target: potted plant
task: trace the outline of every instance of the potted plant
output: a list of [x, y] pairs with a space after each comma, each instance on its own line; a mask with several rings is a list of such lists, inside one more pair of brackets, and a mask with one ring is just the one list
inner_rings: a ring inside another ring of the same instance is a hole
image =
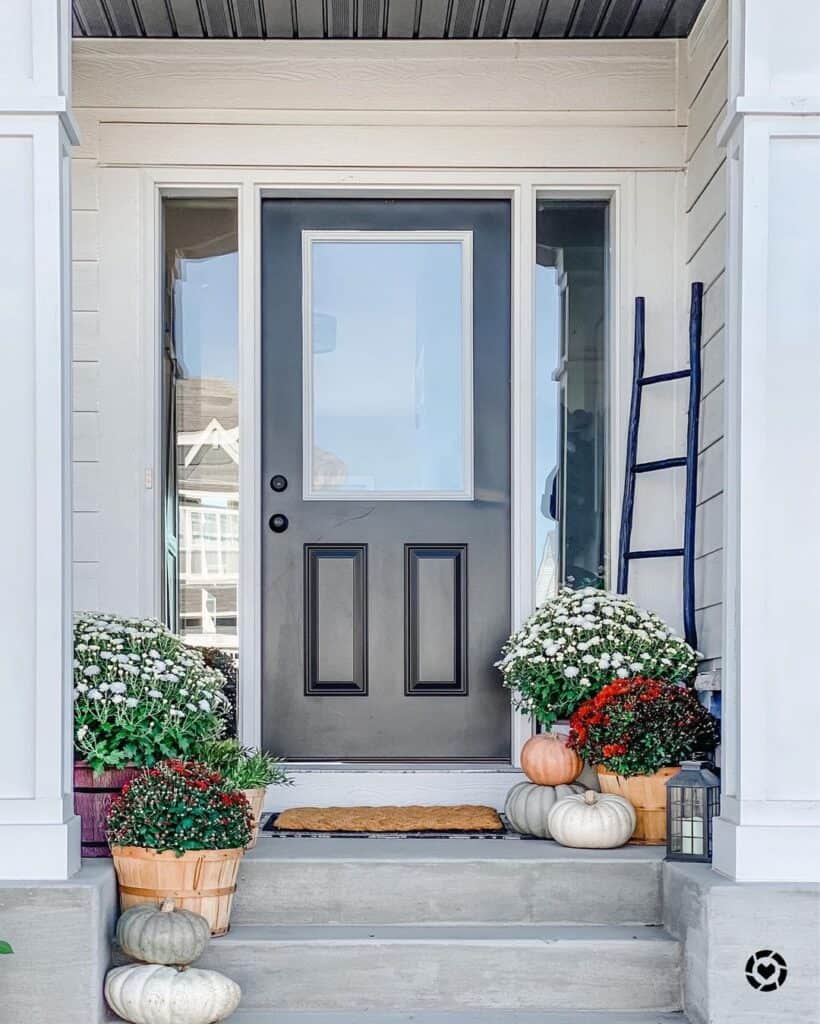
[[179, 907], [198, 913], [208, 920], [213, 935], [227, 932], [240, 859], [252, 836], [252, 817], [249, 803], [242, 793], [228, 789], [220, 775], [202, 764], [171, 759], [140, 772], [112, 802], [108, 816], [108, 835], [119, 885], [121, 910], [147, 902], [159, 904], [171, 895]]
[[186, 757], [195, 743], [221, 736], [227, 702], [222, 691], [224, 680], [218, 671], [207, 668], [200, 653], [188, 647], [158, 621], [127, 619], [112, 615], [80, 614], [74, 625], [74, 669], [75, 809], [82, 819], [82, 851], [84, 856], [108, 856], [104, 822], [112, 799], [139, 769], [168, 757]]
[[229, 788], [241, 791], [249, 801], [252, 810], [254, 834], [248, 848], [256, 845], [267, 785], [291, 785], [293, 780], [288, 777], [281, 759], [259, 749], [243, 746], [233, 739], [212, 741], [198, 746], [195, 752], [196, 759], [221, 775]]
[[638, 607], [626, 597], [589, 587], [580, 590], [564, 589], [534, 612], [504, 646], [502, 659], [497, 664], [503, 674], [503, 684], [511, 690], [516, 707], [535, 718], [541, 725], [550, 728], [559, 720], [567, 718], [586, 700], [615, 678], [626, 678], [641, 674], [676, 682], [687, 682], [695, 672], [698, 653], [665, 625], [658, 616]]
[[666, 781], [680, 770], [679, 763], [697, 753], [713, 751], [719, 741], [719, 723], [700, 703], [694, 689], [663, 681], [639, 677], [613, 681], [580, 707], [572, 716], [569, 744], [583, 758], [596, 766], [602, 792], [625, 796], [635, 807], [638, 820], [632, 842], [661, 845], [666, 839]]

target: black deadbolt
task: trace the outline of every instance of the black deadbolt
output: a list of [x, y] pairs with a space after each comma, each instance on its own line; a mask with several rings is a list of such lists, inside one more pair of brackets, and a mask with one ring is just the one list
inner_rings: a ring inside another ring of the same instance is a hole
[[286, 490], [288, 483], [286, 477], [280, 474], [276, 474], [271, 478], [270, 485], [273, 491], [278, 492], [282, 492]]
[[270, 516], [269, 525], [271, 530], [276, 533], [282, 533], [288, 528], [289, 522], [287, 517], [283, 514], [278, 513]]

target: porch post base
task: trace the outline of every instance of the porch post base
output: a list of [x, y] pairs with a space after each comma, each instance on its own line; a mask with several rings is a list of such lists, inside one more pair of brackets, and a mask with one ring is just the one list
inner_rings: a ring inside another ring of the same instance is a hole
[[741, 825], [719, 817], [714, 823], [714, 843], [713, 866], [715, 871], [731, 879], [748, 882], [805, 883], [820, 883], [820, 827], [808, 825], [803, 826], [763, 825]]
[[10, 881], [23, 880], [27, 881], [66, 880], [75, 875], [81, 867], [80, 846], [80, 817], [73, 816], [64, 822], [43, 824], [32, 823], [18, 824], [0, 824], [0, 879]]

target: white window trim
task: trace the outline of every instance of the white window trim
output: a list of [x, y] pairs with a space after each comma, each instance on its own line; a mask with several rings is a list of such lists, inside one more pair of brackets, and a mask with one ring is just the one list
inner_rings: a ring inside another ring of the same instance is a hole
[[[406, 231], [302, 230], [302, 435], [303, 500], [316, 501], [458, 501], [473, 500], [474, 494], [473, 366], [473, 231]], [[456, 491], [433, 490], [384, 490], [346, 491], [314, 490], [311, 459], [313, 448], [313, 373], [312, 342], [313, 306], [312, 249], [314, 243], [327, 241], [360, 243], [377, 242], [402, 243], [457, 242], [461, 247], [461, 302], [462, 306], [461, 379], [463, 401], [462, 410], [462, 476], [464, 487]]]
[[[145, 463], [158, 481], [161, 464], [161, 366], [158, 339], [161, 335], [161, 198], [168, 196], [235, 195], [239, 201], [239, 240], [240, 513], [239, 645], [241, 652], [238, 693], [240, 733], [243, 743], [261, 743], [261, 603], [262, 497], [260, 368], [261, 362], [261, 206], [263, 197], [508, 198], [512, 209], [512, 627], [518, 628], [534, 605], [534, 422], [533, 418], [535, 213], [538, 197], [604, 199], [610, 202], [609, 434], [608, 527], [610, 574], [614, 572], [624, 459], [624, 422], [628, 411], [631, 363], [632, 298], [635, 292], [633, 261], [629, 258], [634, 242], [636, 200], [635, 175], [628, 171], [498, 171], [270, 169], [203, 168], [144, 168], [141, 200], [145, 211], [142, 262], [146, 283], [141, 331], [143, 351], [154, 355], [145, 359]], [[160, 487], [147, 488], [143, 532], [141, 604], [147, 615], [159, 612], [163, 582], [161, 555], [162, 513]], [[347, 766], [298, 767], [295, 771], [322, 772], [326, 803], [335, 790], [346, 793], [350, 778]], [[520, 747], [534, 729], [530, 717], [511, 710], [511, 768], [518, 767]], [[440, 788], [459, 766], [441, 768], [418, 766], [418, 775]], [[500, 765], [463, 765], [471, 778], [482, 772], [495, 776], [508, 788], [511, 778]], [[395, 779], [402, 766], [375, 766], [372, 775]], [[300, 788], [300, 795], [310, 795], [310, 785]]]

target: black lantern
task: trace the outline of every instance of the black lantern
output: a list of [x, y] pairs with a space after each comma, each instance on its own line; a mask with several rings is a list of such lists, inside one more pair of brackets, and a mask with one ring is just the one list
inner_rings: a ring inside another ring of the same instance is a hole
[[712, 829], [714, 817], [720, 813], [720, 781], [703, 761], [683, 761], [680, 772], [666, 783], [667, 793], [667, 860], [693, 862], [710, 862], [712, 858]]

